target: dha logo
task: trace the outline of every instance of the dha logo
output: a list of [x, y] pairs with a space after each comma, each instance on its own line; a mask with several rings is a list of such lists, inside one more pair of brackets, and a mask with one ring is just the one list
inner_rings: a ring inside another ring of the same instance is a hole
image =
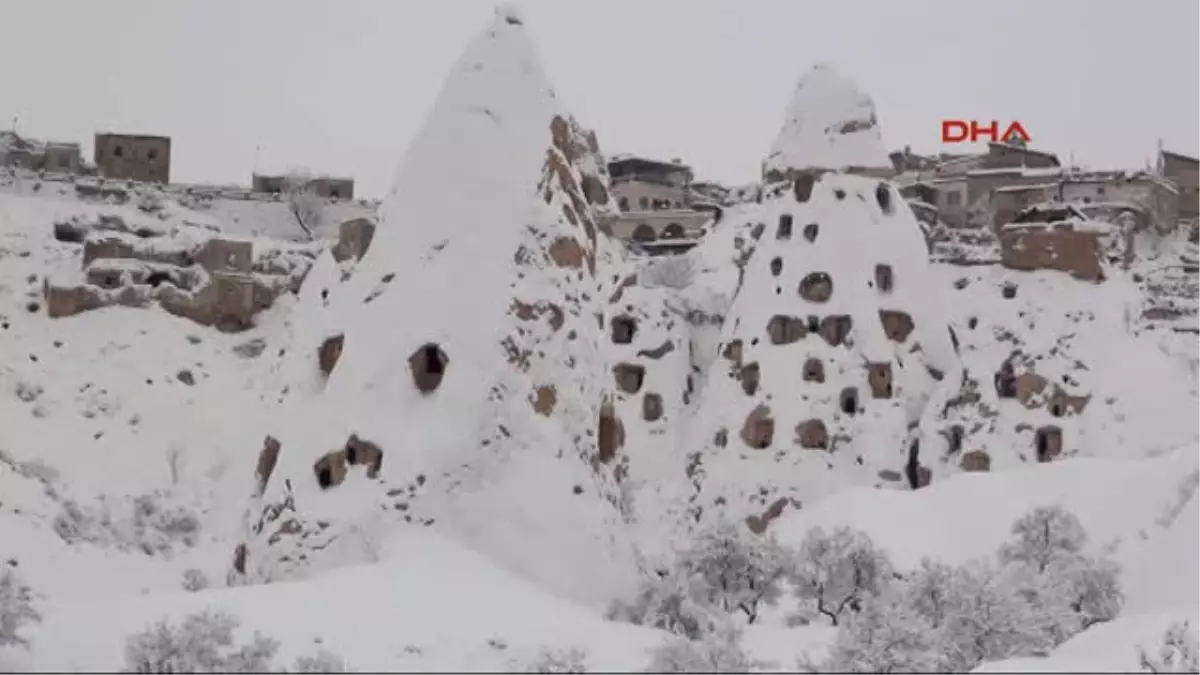
[[946, 119], [941, 124], [943, 143], [977, 142], [980, 136], [986, 136], [992, 142], [999, 142], [1025, 146], [1031, 141], [1030, 135], [1020, 121], [1013, 121], [1009, 123], [1002, 134], [999, 133], [1000, 125], [998, 121], [992, 120], [985, 125], [976, 120], [970, 121]]

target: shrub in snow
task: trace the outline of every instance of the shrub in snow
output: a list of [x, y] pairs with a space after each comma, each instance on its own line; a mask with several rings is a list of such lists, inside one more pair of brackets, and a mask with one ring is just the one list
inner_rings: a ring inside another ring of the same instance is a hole
[[740, 632], [726, 628], [711, 633], [699, 640], [691, 640], [680, 637], [672, 637], [652, 650], [650, 663], [644, 672], [671, 673], [750, 673], [752, 662], [740, 644]]
[[1087, 540], [1087, 535], [1078, 518], [1061, 507], [1038, 507], [1016, 521], [1011, 530], [1013, 539], [1002, 546], [999, 553], [1001, 563], [1016, 562], [1031, 565], [1042, 573], [1056, 558], [1080, 553]]
[[294, 673], [342, 673], [351, 672], [340, 656], [326, 650], [319, 650], [315, 655], [299, 657], [290, 671]]
[[662, 287], [677, 289], [685, 288], [691, 284], [695, 275], [695, 261], [689, 256], [680, 256], [655, 258], [646, 263], [642, 268], [639, 275], [642, 285], [649, 288]]
[[209, 588], [210, 584], [209, 580], [205, 574], [200, 570], [195, 568], [190, 568], [184, 571], [181, 585], [184, 590], [194, 592]]
[[750, 623], [755, 623], [761, 604], [773, 604], [781, 596], [781, 583], [791, 564], [791, 555], [770, 536], [756, 535], [743, 524], [722, 520], [700, 531], [691, 546], [680, 553], [677, 562], [680, 572], [694, 582], [691, 587], [698, 594], [697, 601], [730, 613], [743, 612]]
[[949, 672], [968, 672], [982, 662], [1043, 654], [1054, 645], [1044, 631], [1033, 606], [1020, 591], [1019, 568], [1002, 568], [988, 561], [977, 561], [958, 567], [950, 582], [950, 603], [940, 631], [940, 647], [946, 655]]
[[849, 616], [840, 629], [825, 662], [815, 668], [806, 663], [799, 664], [800, 669], [821, 672], [887, 673], [902, 672], [942, 672], [946, 660], [939, 646], [939, 635], [930, 622], [900, 597], [868, 601], [860, 612]]
[[[1015, 522], [1012, 529], [1013, 538], [1001, 547], [998, 556], [1002, 563], [1024, 567], [1037, 575], [1025, 583], [1024, 591], [1034, 605], [1043, 609], [1050, 621], [1052, 636], [1057, 644], [1093, 624], [1115, 618], [1124, 602], [1119, 582], [1120, 568], [1116, 562], [1105, 558], [1087, 556], [1082, 552], [1088, 535], [1077, 517], [1060, 507], [1038, 507]], [[1065, 608], [1073, 614], [1066, 618], [1061, 617]]]
[[149, 555], [169, 553], [177, 544], [194, 545], [200, 529], [199, 518], [189, 509], [181, 505], [170, 504], [166, 495], [158, 492], [137, 497], [117, 511], [104, 499], [95, 507], [81, 505], [71, 500], [65, 500], [53, 523], [54, 531], [67, 543], [87, 542], [103, 546], [112, 546], [125, 550], [139, 550]]
[[139, 634], [130, 637], [126, 643], [124, 672], [139, 673], [259, 673], [271, 671], [270, 663], [279, 648], [279, 643], [256, 632], [251, 642], [241, 645], [235, 644], [235, 630], [239, 623], [237, 619], [224, 613], [206, 611], [186, 617], [178, 627], [162, 621]]
[[802, 542], [789, 576], [800, 598], [815, 605], [816, 612], [826, 617], [836, 626], [847, 610], [858, 611], [865, 599], [883, 591], [893, 577], [892, 565], [885, 552], [875, 546], [866, 533], [847, 527], [841, 527], [829, 534], [821, 528], [810, 529]]
[[13, 570], [5, 569], [0, 575], [0, 647], [16, 645], [25, 647], [28, 643], [19, 633], [23, 626], [40, 620], [40, 616], [32, 606], [32, 593], [28, 586], [23, 585]]
[[520, 669], [521, 672], [532, 673], [584, 673], [588, 672], [586, 665], [586, 652], [581, 649], [572, 647], [567, 649], [543, 649], [536, 660]]
[[715, 617], [712, 609], [695, 600], [694, 582], [678, 573], [670, 573], [645, 580], [633, 602], [627, 603], [616, 601], [610, 607], [606, 615], [608, 619], [655, 627], [691, 639], [696, 639], [712, 630], [715, 624]]
[[292, 171], [284, 179], [282, 190], [282, 198], [284, 203], [301, 229], [310, 241], [316, 239], [316, 230], [321, 224], [325, 216], [325, 200], [315, 190], [312, 177], [302, 171]]
[[1191, 625], [1190, 621], [1183, 621], [1172, 625], [1165, 633], [1162, 644], [1154, 655], [1147, 653], [1145, 649], [1139, 647], [1139, 661], [1142, 672], [1155, 673], [1200, 673], [1200, 642], [1196, 628]]

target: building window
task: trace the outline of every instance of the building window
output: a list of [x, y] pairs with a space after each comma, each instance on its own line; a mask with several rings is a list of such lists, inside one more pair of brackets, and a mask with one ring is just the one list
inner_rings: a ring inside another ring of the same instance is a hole
[[657, 238], [653, 228], [643, 222], [635, 227], [632, 233], [632, 237], [635, 241], [644, 242], [653, 241]]
[[639, 199], [639, 206], [641, 210], [647, 210], [649, 207], [649, 201], [647, 197], [644, 196]]
[[151, 161], [156, 160], [158, 156], [157, 149], [152, 148], [147, 151], [147, 159]]
[[629, 211], [629, 203], [627, 197], [619, 197], [619, 209], [623, 212]]
[[118, 145], [113, 148], [113, 155], [116, 157], [123, 157], [123, 148]]
[[664, 238], [678, 239], [685, 237], [685, 232], [682, 226], [678, 223], [671, 223], [664, 229], [663, 234]]
[[331, 188], [329, 191], [330, 198], [335, 199], [340, 199], [340, 194], [338, 188]]
[[950, 191], [945, 194], [947, 206], [957, 206], [961, 204], [961, 193], [957, 191]]

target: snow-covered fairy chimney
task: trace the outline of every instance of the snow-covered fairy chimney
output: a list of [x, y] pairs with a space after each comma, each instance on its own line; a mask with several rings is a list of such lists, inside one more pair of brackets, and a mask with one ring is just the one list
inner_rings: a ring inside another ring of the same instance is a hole
[[783, 508], [823, 496], [836, 486], [858, 483], [918, 487], [930, 481], [941, 450], [940, 401], [956, 386], [960, 366], [936, 283], [931, 278], [924, 237], [916, 218], [893, 185], [867, 175], [891, 169], [871, 99], [828, 66], [822, 64], [801, 79], [767, 161], [768, 184], [761, 204], [749, 216], [758, 240], [723, 328], [722, 361], [710, 371], [693, 446], [703, 447], [700, 493], [709, 504], [715, 498], [762, 527]]
[[[632, 552], [621, 534], [617, 476], [599, 444], [606, 364], [599, 349], [601, 306], [596, 267], [609, 246], [599, 214], [614, 210], [594, 137], [586, 133], [560, 107], [519, 14], [506, 5], [469, 45], [449, 74], [425, 124], [409, 146], [383, 205], [371, 247], [333, 298], [340, 347], [317, 407], [295, 415], [279, 436], [283, 448], [264, 503], [290, 505], [287, 517], [259, 521], [247, 568], [258, 578], [289, 576], [317, 567], [363, 557], [349, 533], [373, 532], [376, 540], [400, 526], [432, 526], [563, 594], [608, 597], [622, 589], [605, 586], [625, 568], [633, 575]], [[286, 548], [299, 546], [307, 556], [303, 564]]]

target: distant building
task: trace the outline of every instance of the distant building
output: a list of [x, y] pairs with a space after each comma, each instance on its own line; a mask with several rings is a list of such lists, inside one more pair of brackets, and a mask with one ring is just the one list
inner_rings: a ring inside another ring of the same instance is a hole
[[104, 133], [96, 133], [95, 138], [94, 159], [99, 175], [106, 178], [125, 179], [143, 182], [156, 182], [166, 184], [170, 182], [171, 138], [161, 136], [135, 135]]
[[[345, 178], [325, 176], [305, 176], [306, 187], [322, 197], [343, 200], [352, 200], [354, 196], [354, 180], [350, 178]], [[269, 194], [279, 194], [283, 192], [285, 186], [289, 179], [288, 175], [272, 175], [252, 174], [252, 191]]]
[[58, 173], [78, 173], [81, 165], [81, 153], [79, 143], [45, 142], [23, 137], [12, 131], [0, 131], [0, 166], [16, 167], [34, 171], [44, 171]]
[[684, 251], [694, 245], [703, 225], [713, 218], [712, 211], [696, 201], [697, 193], [692, 187], [693, 171], [678, 159], [666, 162], [627, 155], [612, 158], [608, 165], [611, 182], [611, 193], [621, 213], [610, 225], [615, 237], [632, 241], [651, 253]]
[[1180, 200], [1178, 209], [1180, 218], [1197, 218], [1200, 214], [1200, 162], [1197, 158], [1164, 150], [1160, 154], [1160, 169], [1162, 175], [1173, 182], [1179, 189]]

